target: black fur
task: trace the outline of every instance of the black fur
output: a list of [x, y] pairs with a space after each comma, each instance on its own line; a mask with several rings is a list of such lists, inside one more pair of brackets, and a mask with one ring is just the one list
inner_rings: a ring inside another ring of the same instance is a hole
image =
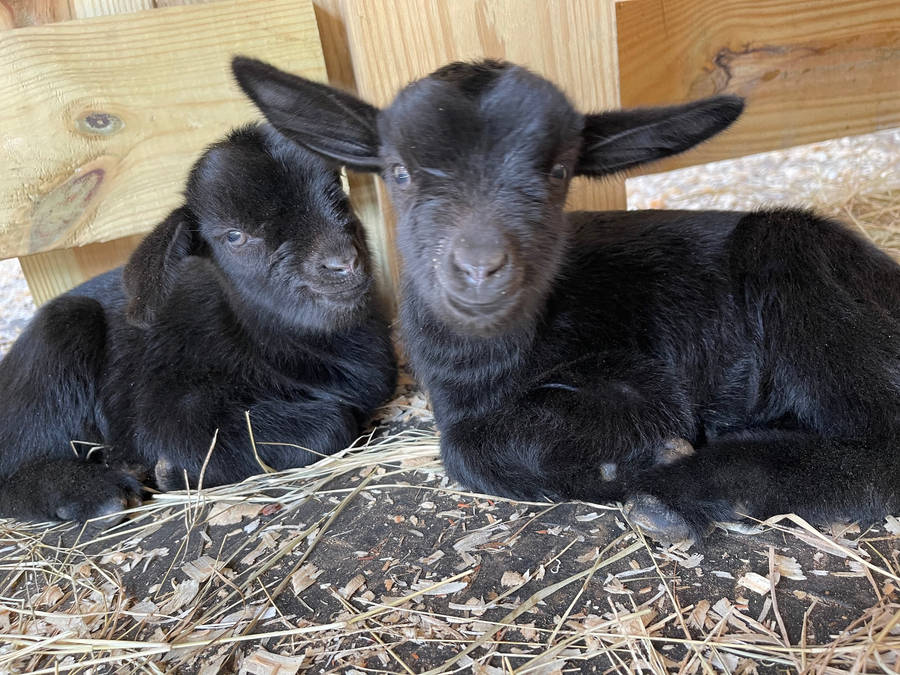
[[[761, 517], [791, 510], [811, 519], [872, 518], [900, 508], [900, 265], [842, 225], [804, 211], [563, 213], [569, 178], [574, 174], [600, 176], [683, 151], [726, 128], [743, 110], [743, 101], [726, 95], [673, 107], [580, 115], [552, 84], [515, 65], [489, 62], [451, 65], [406, 87], [389, 107], [373, 115], [343, 118], [357, 141], [377, 133], [377, 143], [358, 151], [357, 169], [370, 170], [376, 153], [397, 213], [397, 242], [404, 261], [402, 328], [413, 369], [430, 394], [442, 436], [442, 455], [449, 474], [475, 490], [523, 498], [629, 500], [635, 519], [655, 536], [702, 534], [712, 520], [743, 514]], [[363, 104], [337, 91], [314, 115], [303, 105], [310, 83], [279, 73], [279, 101], [269, 95], [271, 71], [257, 62], [238, 59], [234, 65], [239, 81], [268, 117], [298, 144], [330, 154], [322, 139], [341, 127], [316, 123]], [[677, 439], [687, 439], [697, 451], [672, 454]]]
[[[271, 128], [249, 126], [210, 147], [190, 173], [184, 205], [171, 213], [138, 247], [126, 267], [97, 277], [43, 307], [0, 365], [0, 514], [31, 519], [85, 519], [115, 513], [138, 496], [145, 471], [163, 491], [197, 484], [216, 429], [218, 436], [202, 481], [207, 486], [235, 482], [262, 470], [253, 453], [244, 412], [248, 411], [261, 461], [277, 469], [300, 466], [350, 445], [373, 410], [391, 395], [395, 379], [395, 363], [387, 326], [373, 305], [368, 253], [360, 223], [351, 210], [334, 166], [289, 142]], [[105, 449], [87, 458], [87, 446], [76, 445], [83, 456], [77, 458], [69, 444], [73, 440], [100, 444]]]

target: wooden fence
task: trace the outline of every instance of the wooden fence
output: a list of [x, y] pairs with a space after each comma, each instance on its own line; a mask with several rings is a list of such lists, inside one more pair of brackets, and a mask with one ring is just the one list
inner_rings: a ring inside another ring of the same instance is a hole
[[[33, 295], [39, 303], [106, 269], [122, 263], [138, 241], [179, 200], [187, 170], [204, 146], [229, 128], [258, 117], [231, 80], [228, 64], [232, 54], [242, 53], [267, 60], [280, 67], [353, 90], [378, 105], [387, 103], [397, 88], [451, 60], [495, 57], [521, 63], [559, 83], [584, 110], [682, 101], [719, 92], [734, 92], [748, 97], [749, 110], [733, 130], [690, 153], [650, 168], [659, 170], [900, 126], [900, 3], [881, 0], [331, 0], [47, 0], [0, 0], [0, 199], [0, 257], [19, 257]], [[351, 196], [365, 223], [379, 268], [381, 287], [392, 298], [397, 275], [390, 210], [382, 188], [372, 176], [350, 176]], [[624, 208], [625, 198], [621, 180], [577, 184], [570, 203], [573, 208]]]

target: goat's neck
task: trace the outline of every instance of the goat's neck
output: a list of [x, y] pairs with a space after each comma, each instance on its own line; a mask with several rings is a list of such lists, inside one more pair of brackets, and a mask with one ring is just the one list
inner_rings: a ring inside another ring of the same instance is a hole
[[321, 352], [326, 355], [331, 352], [331, 337], [328, 333], [305, 329], [289, 321], [279, 312], [258, 305], [246, 302], [232, 294], [229, 298], [229, 306], [244, 339], [252, 343], [255, 354], [269, 361], [285, 364], [289, 364], [308, 357], [308, 351]]
[[534, 339], [534, 329], [490, 338], [482, 338], [460, 334], [439, 320], [406, 278], [401, 311], [402, 333], [413, 373], [429, 392], [438, 418], [448, 407], [457, 410], [464, 408], [470, 413], [486, 412], [495, 407], [519, 387], [524, 367]]

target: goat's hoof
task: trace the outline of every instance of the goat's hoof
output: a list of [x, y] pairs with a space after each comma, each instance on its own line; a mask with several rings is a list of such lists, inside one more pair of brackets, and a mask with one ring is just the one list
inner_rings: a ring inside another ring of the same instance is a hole
[[641, 529], [646, 536], [658, 541], [669, 543], [693, 538], [693, 532], [683, 517], [663, 504], [660, 500], [650, 494], [638, 494], [628, 499], [623, 510], [631, 523]]
[[656, 453], [656, 464], [665, 466], [672, 464], [680, 460], [691, 456], [695, 453], [695, 449], [690, 442], [683, 438], [677, 437], [666, 440]]
[[140, 505], [142, 488], [134, 473], [108, 468], [84, 466], [86, 470], [79, 483], [57, 494], [54, 516], [59, 520], [86, 522], [91, 527], [103, 529], [115, 526], [125, 520], [126, 516], [122, 511]]
[[154, 466], [154, 476], [156, 487], [160, 492], [168, 492], [186, 489], [187, 484], [184, 472], [179, 467], [175, 465], [166, 457], [161, 457]]

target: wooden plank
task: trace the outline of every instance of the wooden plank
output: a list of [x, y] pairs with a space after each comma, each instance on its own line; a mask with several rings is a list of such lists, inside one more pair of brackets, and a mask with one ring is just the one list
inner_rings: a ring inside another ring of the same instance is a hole
[[253, 3], [225, 0], [208, 5], [168, 8], [117, 16], [71, 21], [40, 27], [15, 29], [0, 33], [0, 106], [9, 113], [0, 132], [0, 162], [6, 170], [0, 176], [0, 257], [83, 245], [147, 231], [179, 201], [187, 171], [201, 149], [228, 128], [258, 116], [232, 82], [227, 62], [233, 53], [246, 53], [316, 79], [326, 79], [313, 11], [309, 3], [292, 0], [259, 0]]
[[144, 235], [134, 235], [110, 241], [73, 248], [50, 251], [21, 257], [19, 261], [35, 303], [39, 305], [97, 275], [125, 263]]
[[[94, 276], [124, 263], [142, 238], [141, 234], [110, 241], [90, 244], [77, 248], [56, 250], [19, 257], [19, 262], [35, 304], [41, 304]], [[123, 3], [121, 0], [17, 0], [13, 2], [0, 0], [0, 29], [34, 25], [121, 12], [151, 9], [155, 6], [162, 6], [161, 0], [136, 0]], [[169, 5], [197, 4], [208, 0], [165, 0]]]
[[[362, 97], [380, 106], [386, 105], [401, 86], [451, 61], [489, 57], [508, 60], [528, 67], [558, 83], [584, 111], [618, 106], [615, 26], [612, 0], [495, 0], [489, 3], [478, 0], [368, 0], [361, 2], [345, 0], [344, 15], [357, 88]], [[575, 181], [569, 203], [572, 208], [624, 208], [625, 197], [622, 183], [614, 181]], [[383, 186], [378, 185], [379, 201], [390, 223], [389, 203]], [[383, 246], [394, 251], [393, 229], [385, 226]], [[398, 275], [398, 262], [393, 258], [390, 271], [395, 283]]]
[[17, 27], [39, 25], [67, 20], [74, 17], [69, 0], [0, 0], [0, 30], [8, 29]]
[[738, 93], [748, 99], [748, 109], [738, 123], [721, 137], [681, 157], [658, 164], [652, 170], [663, 170], [900, 126], [900, 2], [878, 0], [629, 0], [616, 5], [622, 105], [633, 106], [678, 102], [722, 92]]
[[217, 0], [68, 0], [73, 5], [75, 17], [84, 18], [113, 15], [153, 9], [163, 7], [182, 6], [196, 4], [203, 4]]

